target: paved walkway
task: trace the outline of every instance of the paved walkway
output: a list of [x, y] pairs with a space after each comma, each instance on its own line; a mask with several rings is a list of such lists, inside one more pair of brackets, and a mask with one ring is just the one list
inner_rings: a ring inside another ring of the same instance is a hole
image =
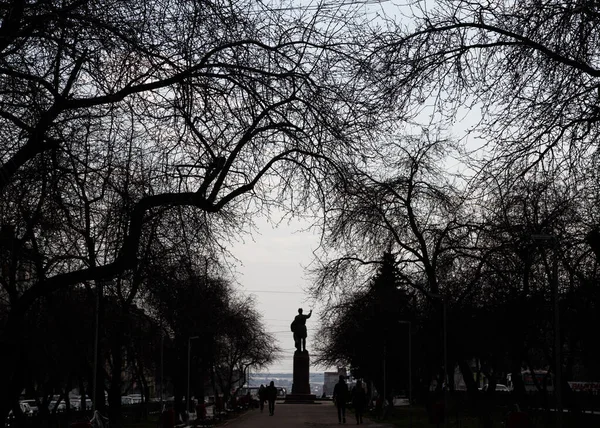
[[[224, 426], [228, 428], [298, 428], [346, 426], [356, 426], [356, 422], [353, 411], [348, 411], [346, 419], [347, 423], [339, 425], [337, 419], [337, 413], [335, 405], [330, 401], [314, 404], [286, 404], [282, 402], [276, 402], [274, 416], [269, 416], [267, 404], [262, 414], [259, 409], [249, 410], [235, 419], [227, 421]], [[372, 421], [366, 418], [361, 426], [372, 428], [391, 428], [391, 425]]]

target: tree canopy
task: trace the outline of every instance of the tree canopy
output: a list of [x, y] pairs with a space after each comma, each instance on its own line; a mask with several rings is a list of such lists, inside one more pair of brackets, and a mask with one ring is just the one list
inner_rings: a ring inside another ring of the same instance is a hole
[[[363, 33], [350, 31], [355, 22], [350, 12], [282, 8], [256, 1], [113, 1], [75, 0], [62, 2], [13, 0], [0, 3], [0, 127], [1, 131], [0, 172], [2, 243], [2, 321], [0, 340], [3, 348], [16, 350], [1, 357], [1, 383], [7, 386], [0, 395], [0, 414], [5, 415], [20, 391], [22, 365], [19, 359], [25, 318], [37, 301], [57, 291], [87, 285], [101, 289], [103, 282], [115, 281], [117, 292], [130, 306], [144, 276], [148, 251], [157, 241], [203, 239], [204, 255], [213, 261], [252, 212], [280, 206], [294, 212], [324, 198], [332, 162], [356, 152], [387, 116], [360, 71]], [[188, 217], [199, 229], [181, 238], [177, 233]]]

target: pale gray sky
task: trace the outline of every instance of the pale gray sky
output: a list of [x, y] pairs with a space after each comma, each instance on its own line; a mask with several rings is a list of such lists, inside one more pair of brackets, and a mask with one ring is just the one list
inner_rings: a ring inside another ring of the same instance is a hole
[[[246, 295], [253, 294], [256, 300], [256, 309], [262, 314], [267, 330], [275, 336], [284, 352], [281, 360], [269, 368], [269, 372], [292, 372], [293, 353], [295, 349], [290, 325], [297, 312], [298, 308], [302, 307], [306, 315], [311, 308], [308, 296], [303, 290], [310, 284], [304, 269], [311, 263], [313, 250], [318, 246], [318, 234], [302, 230], [308, 225], [300, 220], [283, 223], [275, 228], [264, 218], [257, 218], [255, 221], [258, 231], [252, 238], [247, 237], [243, 243], [238, 243], [231, 248], [232, 254], [240, 261], [236, 263], [237, 271], [236, 279], [239, 284], [238, 290]], [[307, 348], [310, 354], [312, 348], [310, 344], [318, 326], [319, 308], [315, 308], [312, 316], [307, 322], [308, 337]], [[311, 371], [322, 371], [326, 368], [311, 367]]]
[[[283, 358], [276, 364], [270, 367], [270, 372], [292, 372], [292, 362], [294, 347], [290, 324], [300, 306], [307, 313], [311, 307], [307, 295], [302, 291], [309, 286], [309, 280], [304, 269], [311, 263], [313, 256], [312, 252], [317, 248], [319, 236], [314, 232], [305, 231], [308, 224], [299, 220], [284, 222], [275, 228], [264, 218], [254, 219], [258, 232], [229, 249], [240, 262], [233, 262], [237, 269], [236, 281], [241, 285], [240, 292], [256, 295], [257, 310], [263, 315], [263, 320], [267, 328], [279, 341], [279, 345], [284, 351]], [[382, 15], [399, 19], [404, 15], [410, 14], [410, 9], [401, 1], [386, 0], [378, 1], [369, 0], [365, 1], [341, 0], [328, 4], [354, 6], [372, 19]], [[474, 128], [481, 116], [479, 111], [466, 108], [460, 111], [448, 134], [455, 138], [464, 138], [463, 143], [473, 149], [482, 145], [476, 135], [469, 135], [468, 130]], [[320, 308], [315, 308], [313, 315], [307, 322], [308, 336], [307, 349], [312, 351], [311, 341], [317, 329]], [[419, 117], [426, 126], [432, 119], [429, 115], [435, 112], [425, 109]], [[457, 171], [461, 163], [455, 159], [448, 159], [446, 167], [450, 170]], [[333, 368], [311, 367], [311, 372], [329, 370]], [[314, 1], [299, 0], [301, 4], [315, 4]], [[274, 217], [274, 222], [280, 219]], [[414, 131], [418, 132], [417, 126]]]
[[[302, 307], [305, 314], [312, 308], [307, 295], [303, 290], [310, 285], [304, 268], [310, 264], [313, 258], [313, 250], [317, 249], [319, 237], [316, 233], [306, 231], [308, 224], [299, 220], [284, 222], [275, 227], [263, 217], [254, 219], [258, 233], [231, 247], [230, 251], [240, 262], [233, 262], [237, 269], [236, 280], [241, 286], [237, 288], [244, 294], [254, 294], [256, 298], [256, 308], [263, 316], [263, 320], [267, 328], [278, 340], [283, 352], [282, 359], [268, 369], [272, 373], [293, 371], [293, 354], [295, 349], [290, 324], [297, 313], [298, 308]], [[384, 13], [394, 15], [397, 7], [391, 0], [374, 1], [349, 0], [326, 3], [333, 9], [349, 7], [373, 18], [378, 14]], [[307, 348], [310, 354], [312, 349], [312, 340], [316, 332], [321, 308], [316, 307], [311, 318], [307, 322], [308, 337]], [[298, 0], [300, 7], [320, 4], [320, 0]], [[336, 370], [330, 367], [316, 367], [311, 365], [311, 372]], [[276, 223], [280, 219], [275, 217], [272, 222]]]

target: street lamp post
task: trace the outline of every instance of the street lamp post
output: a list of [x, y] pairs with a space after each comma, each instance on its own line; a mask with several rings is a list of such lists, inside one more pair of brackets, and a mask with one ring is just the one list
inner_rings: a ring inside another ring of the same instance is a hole
[[443, 355], [444, 377], [444, 381], [448, 386], [448, 379], [447, 356], [447, 307], [446, 300], [443, 296], [439, 294], [429, 293], [429, 297], [436, 299], [442, 302], [443, 308]]
[[383, 347], [383, 405], [385, 408], [386, 390], [385, 391], [386, 383], [386, 375], [387, 377], [385, 370], [385, 356], [386, 358], [385, 351], [385, 342], [384, 340]]
[[191, 361], [191, 341], [200, 337], [198, 336], [192, 336], [188, 338], [188, 352], [187, 383], [187, 393], [186, 397], [187, 407], [186, 405], [188, 416], [190, 412], [190, 402], [191, 404], [190, 395], [190, 381], [191, 373], [190, 375], [191, 367], [190, 369]]
[[447, 395], [448, 387], [448, 375], [447, 352], [447, 305], [445, 297], [440, 294], [434, 293], [428, 293], [428, 297], [441, 301], [443, 306], [443, 356], [444, 378], [445, 387], [444, 391], [444, 425], [448, 427], [447, 415], [448, 399]]
[[385, 401], [387, 397], [386, 394], [386, 347], [385, 340], [384, 338], [383, 357], [383, 406], [385, 410]]
[[555, 360], [555, 379], [554, 388], [557, 411], [557, 426], [562, 428], [562, 418], [563, 414], [562, 401], [562, 378], [561, 349], [560, 330], [559, 307], [558, 278], [558, 259], [556, 249], [554, 249], [553, 264], [553, 286], [554, 312], [554, 326], [555, 332], [554, 336]]
[[409, 387], [408, 385], [409, 391], [408, 395], [409, 397], [409, 426], [412, 427], [412, 361], [411, 338], [411, 321], [400, 320], [399, 323], [408, 325], [408, 361]]
[[552, 266], [552, 274], [551, 283], [552, 285], [554, 321], [554, 373], [555, 371], [554, 391], [556, 403], [556, 426], [562, 427], [562, 416], [563, 411], [562, 404], [562, 375], [560, 329], [559, 306], [558, 268], [558, 241], [555, 236], [547, 234], [534, 234], [532, 237], [533, 241], [549, 242], [552, 246], [553, 253]]
[[165, 331], [161, 330], [161, 342], [160, 363], [160, 402], [161, 410], [162, 412], [162, 408], [164, 399], [163, 395], [164, 389], [164, 336], [164, 332]]
[[[93, 376], [92, 391], [92, 411], [95, 412], [98, 407], [98, 394], [99, 385], [98, 387], [99, 357], [99, 331], [101, 319], [100, 313], [103, 297], [103, 280], [96, 280], [96, 286], [97, 290], [96, 297], [95, 323], [94, 344]], [[85, 405], [84, 409], [87, 408], [87, 402], [86, 400]], [[102, 395], [102, 399], [104, 400], [104, 395]], [[100, 407], [104, 409], [104, 406]]]
[[407, 324], [408, 326], [408, 361], [409, 381], [409, 406], [411, 402], [412, 404], [412, 363], [411, 340], [411, 323], [410, 321], [400, 320], [401, 321], [397, 321], [401, 324]]

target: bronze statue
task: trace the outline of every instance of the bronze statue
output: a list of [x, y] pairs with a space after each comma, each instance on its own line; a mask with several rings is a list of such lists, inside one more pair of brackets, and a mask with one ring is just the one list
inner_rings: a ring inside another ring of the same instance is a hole
[[298, 313], [291, 325], [291, 331], [295, 334], [293, 334], [296, 350], [300, 352], [306, 352], [306, 339], [307, 335], [306, 320], [311, 317], [312, 312], [312, 308], [308, 315], [302, 315], [303, 311], [302, 308], [298, 308]]

